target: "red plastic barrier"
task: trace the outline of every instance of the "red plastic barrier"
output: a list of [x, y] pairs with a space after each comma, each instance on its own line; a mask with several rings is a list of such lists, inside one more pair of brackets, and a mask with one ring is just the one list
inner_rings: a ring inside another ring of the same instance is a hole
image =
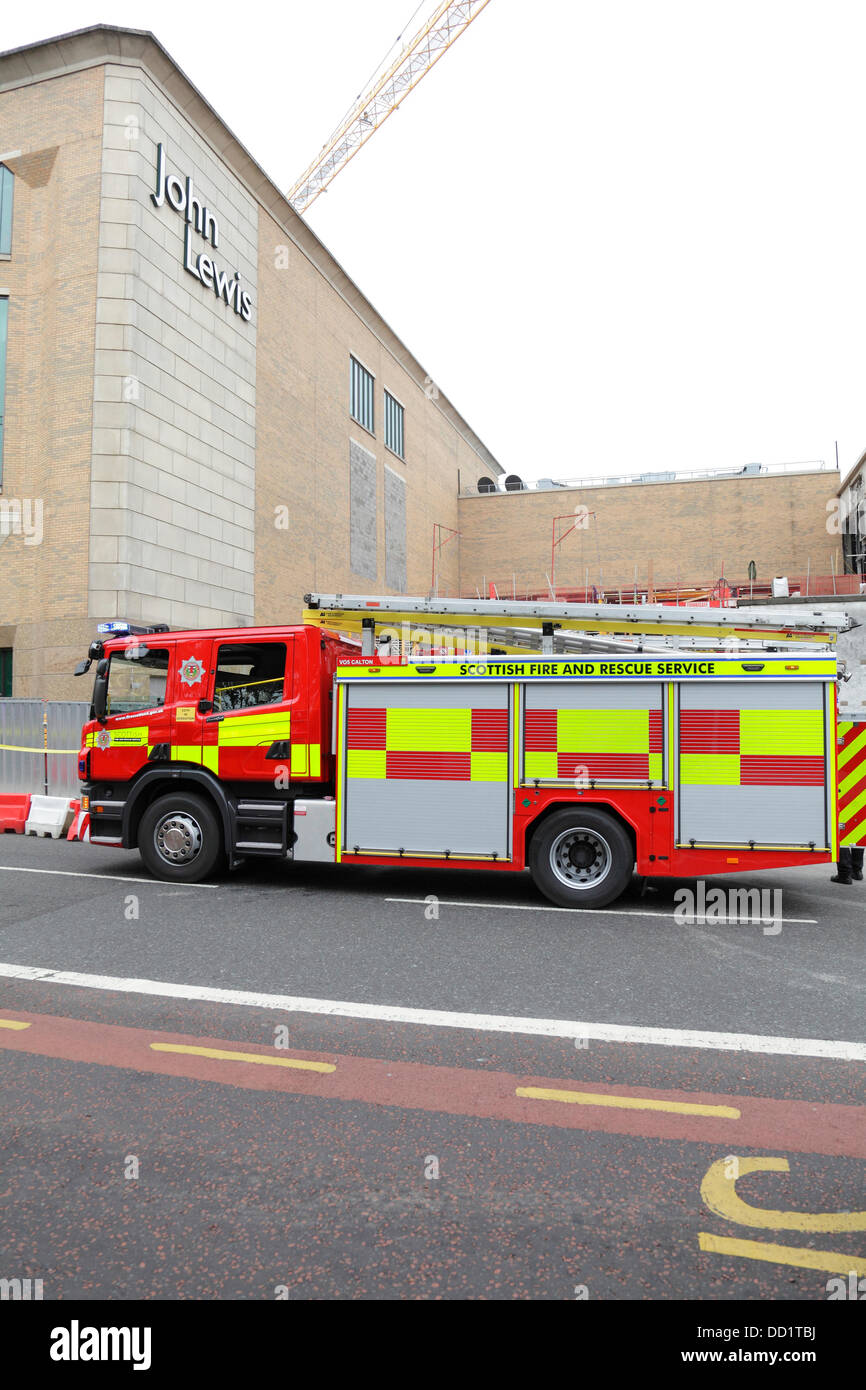
[[31, 794], [24, 795], [0, 795], [0, 833], [12, 832], [23, 834], [30, 811], [31, 801]]
[[73, 812], [73, 820], [67, 835], [68, 841], [89, 839], [89, 812], [80, 810], [80, 802], [76, 800], [70, 803], [70, 807]]

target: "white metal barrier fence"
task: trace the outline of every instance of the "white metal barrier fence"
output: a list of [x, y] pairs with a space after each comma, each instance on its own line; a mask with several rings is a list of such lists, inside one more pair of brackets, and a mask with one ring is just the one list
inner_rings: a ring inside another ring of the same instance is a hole
[[76, 701], [49, 701], [3, 698], [0, 702], [0, 794], [29, 793], [73, 797], [77, 795], [79, 783], [77, 762], [81, 744], [81, 729], [89, 714], [89, 704]]

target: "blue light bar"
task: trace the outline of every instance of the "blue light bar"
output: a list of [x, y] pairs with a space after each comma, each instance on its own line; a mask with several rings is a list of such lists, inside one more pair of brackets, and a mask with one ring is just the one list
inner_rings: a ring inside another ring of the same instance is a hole
[[130, 623], [122, 621], [112, 621], [110, 622], [100, 623], [96, 626], [99, 634], [110, 634], [127, 635], [130, 631]]

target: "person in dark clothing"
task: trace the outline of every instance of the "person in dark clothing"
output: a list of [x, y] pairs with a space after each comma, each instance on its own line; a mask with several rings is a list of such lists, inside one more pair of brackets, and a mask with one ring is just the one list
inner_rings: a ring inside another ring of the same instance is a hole
[[863, 879], [864, 848], [856, 846], [841, 846], [839, 850], [839, 858], [837, 866], [837, 874], [831, 877], [832, 882], [849, 885], [855, 880], [859, 881]]

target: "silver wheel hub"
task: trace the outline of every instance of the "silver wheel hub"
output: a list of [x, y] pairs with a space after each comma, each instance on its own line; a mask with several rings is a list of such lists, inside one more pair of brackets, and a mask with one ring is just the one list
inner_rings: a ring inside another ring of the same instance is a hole
[[574, 827], [562, 832], [551, 845], [549, 858], [552, 871], [558, 880], [569, 889], [583, 890], [597, 886], [609, 875], [613, 862], [612, 853], [608, 842], [597, 832], [587, 828]]
[[164, 861], [173, 865], [189, 864], [201, 851], [203, 838], [201, 828], [195, 818], [187, 812], [176, 812], [164, 815], [155, 828], [154, 839], [157, 852]]

